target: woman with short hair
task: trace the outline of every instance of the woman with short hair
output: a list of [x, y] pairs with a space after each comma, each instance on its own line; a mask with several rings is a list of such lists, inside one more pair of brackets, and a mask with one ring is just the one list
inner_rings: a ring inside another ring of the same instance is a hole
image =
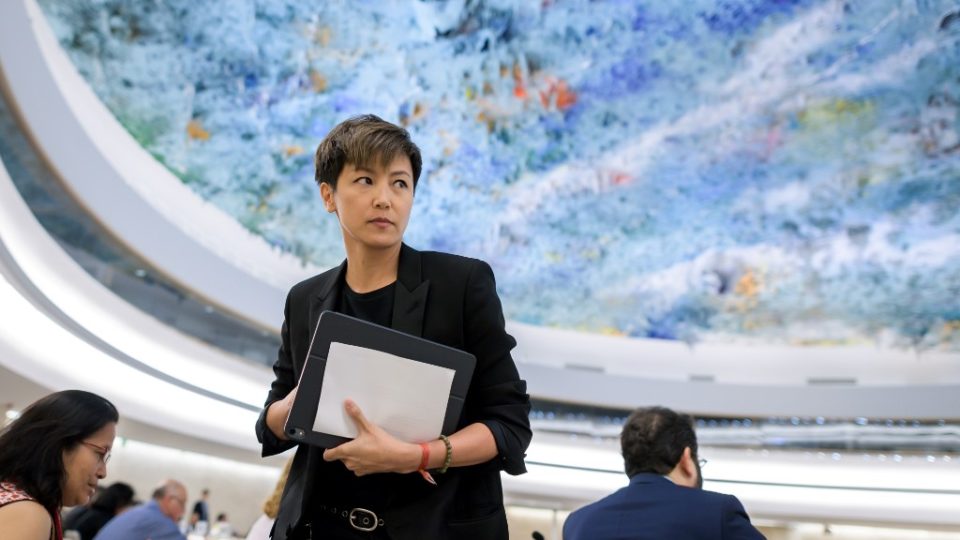
[[338, 219], [347, 258], [340, 266], [293, 286], [288, 296], [278, 358], [273, 368], [276, 375], [256, 428], [265, 456], [280, 453], [298, 444], [287, 438], [284, 429], [319, 315], [327, 309], [474, 354], [476, 364], [455, 433], [431, 441], [403, 442], [366, 418], [356, 402], [345, 402], [345, 412], [359, 429], [357, 438], [329, 450], [302, 444], [296, 453], [273, 533], [273, 540], [327, 539], [452, 540], [507, 540], [508, 534], [500, 471], [513, 475], [525, 473], [524, 455], [531, 438], [528, 394], [510, 353], [517, 343], [507, 332], [492, 268], [484, 261], [440, 252], [416, 250], [402, 243], [422, 167], [421, 153], [405, 129], [370, 114], [344, 120], [330, 131], [317, 148], [315, 175], [326, 210]]

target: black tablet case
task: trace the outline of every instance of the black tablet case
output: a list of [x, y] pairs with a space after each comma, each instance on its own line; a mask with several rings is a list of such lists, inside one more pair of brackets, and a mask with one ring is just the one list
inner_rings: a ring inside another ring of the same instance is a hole
[[285, 426], [285, 434], [292, 440], [329, 449], [350, 440], [344, 437], [312, 431], [321, 393], [327, 357], [332, 341], [380, 351], [405, 358], [455, 370], [441, 433], [448, 436], [456, 430], [477, 359], [469, 353], [336, 312], [324, 311], [320, 315], [301, 375], [296, 396]]

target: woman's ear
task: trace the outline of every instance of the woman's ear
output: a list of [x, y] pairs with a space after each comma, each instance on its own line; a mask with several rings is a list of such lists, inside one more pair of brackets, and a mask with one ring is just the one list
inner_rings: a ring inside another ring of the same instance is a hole
[[326, 182], [322, 182], [320, 185], [320, 191], [324, 204], [326, 210], [331, 213], [336, 212], [336, 206], [334, 198], [334, 191], [332, 187]]

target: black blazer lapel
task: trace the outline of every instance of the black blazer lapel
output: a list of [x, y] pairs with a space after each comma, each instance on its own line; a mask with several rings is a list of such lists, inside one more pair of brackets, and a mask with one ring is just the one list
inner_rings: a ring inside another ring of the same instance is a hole
[[[330, 274], [329, 278], [318, 287], [317, 294], [309, 300], [309, 312], [307, 332], [308, 337], [307, 348], [312, 342], [319, 318], [320, 314], [324, 311], [332, 311], [336, 309], [339, 303], [342, 289], [340, 285], [345, 278], [345, 274], [348, 261], [344, 260], [336, 271]], [[305, 361], [305, 358], [295, 359], [301, 362]], [[308, 351], [304, 350], [302, 354], [306, 355]], [[295, 372], [299, 375], [299, 369]]]
[[398, 278], [395, 293], [391, 325], [393, 329], [419, 337], [423, 335], [423, 322], [429, 285], [429, 281], [422, 281], [421, 264], [421, 257], [418, 251], [403, 243], [398, 264]]

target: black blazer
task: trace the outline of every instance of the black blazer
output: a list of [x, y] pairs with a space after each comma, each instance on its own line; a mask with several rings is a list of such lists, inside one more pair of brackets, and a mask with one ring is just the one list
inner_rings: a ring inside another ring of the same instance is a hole
[[[483, 261], [437, 252], [420, 252], [405, 245], [401, 249], [391, 328], [470, 352], [478, 358], [476, 368], [467, 394], [458, 429], [479, 421], [492, 431], [498, 450], [498, 457], [484, 464], [449, 469], [445, 475], [434, 474], [438, 486], [429, 485], [416, 473], [401, 476], [382, 518], [392, 539], [508, 539], [499, 471], [520, 475], [526, 471], [523, 459], [532, 435], [528, 417], [530, 405], [525, 382], [520, 379], [510, 353], [516, 341], [507, 333], [492, 270]], [[293, 286], [286, 301], [281, 347], [273, 369], [276, 376], [255, 429], [265, 457], [292, 448], [296, 443], [278, 440], [266, 425], [266, 411], [270, 404], [288, 395], [299, 379], [311, 335], [321, 311], [338, 309], [347, 263]], [[296, 452], [275, 525], [273, 539], [298, 538], [297, 532], [311, 516], [313, 497], [336, 494], [336, 487], [323, 482], [323, 449], [302, 445]]]

